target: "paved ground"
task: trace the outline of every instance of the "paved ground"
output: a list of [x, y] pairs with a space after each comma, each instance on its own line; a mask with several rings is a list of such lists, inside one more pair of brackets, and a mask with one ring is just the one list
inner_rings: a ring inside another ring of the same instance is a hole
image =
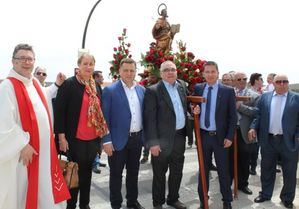
[[[197, 194], [197, 186], [198, 166], [196, 148], [187, 149], [185, 153], [185, 161], [183, 178], [180, 190], [180, 200], [186, 204], [189, 209], [197, 209], [199, 206], [199, 200]], [[266, 209], [273, 208], [271, 209], [285, 208], [280, 202], [279, 195], [282, 185], [282, 173], [277, 174], [274, 194], [272, 200], [261, 204], [254, 203], [253, 199], [257, 196], [260, 189], [260, 168], [258, 167], [256, 176], [250, 176], [250, 183], [249, 187], [253, 191], [253, 195], [246, 195], [239, 191], [239, 198], [233, 201], [232, 205], [234, 209], [249, 209], [253, 208], [260, 209]], [[93, 174], [93, 177], [91, 191], [91, 203], [90, 205], [92, 209], [110, 209], [109, 196], [109, 189], [108, 185], [109, 179], [109, 168], [102, 168], [102, 174]], [[139, 202], [147, 209], [152, 209], [151, 187], [152, 179], [152, 174], [151, 165], [148, 163], [141, 166], [139, 178]], [[221, 195], [219, 192], [219, 187], [217, 172], [213, 172], [210, 180], [209, 207], [211, 209], [222, 209]], [[294, 202], [295, 208], [299, 209], [299, 172], [297, 172], [297, 178], [296, 197]], [[103, 154], [103, 162], [107, 163], [107, 159], [105, 154]], [[171, 207], [164, 205], [164, 209], [171, 209]], [[123, 185], [123, 194], [125, 194], [125, 190]], [[126, 203], [124, 200], [123, 207]]]

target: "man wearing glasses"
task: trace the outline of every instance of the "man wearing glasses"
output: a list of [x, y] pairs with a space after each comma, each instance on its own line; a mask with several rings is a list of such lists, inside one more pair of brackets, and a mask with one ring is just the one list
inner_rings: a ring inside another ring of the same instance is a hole
[[35, 68], [34, 77], [36, 77], [44, 88], [46, 85], [45, 81], [47, 77], [46, 69], [43, 67], [41, 67], [39, 66]]
[[[12, 68], [8, 74], [8, 78], [3, 81], [0, 86], [0, 95], [1, 100], [0, 107], [0, 168], [1, 173], [0, 184], [0, 208], [10, 208], [35, 209], [39, 208], [48, 209], [61, 209], [65, 206], [61, 203], [70, 197], [68, 190], [60, 169], [54, 142], [51, 119], [51, 104], [47, 98], [46, 91], [32, 75], [35, 59], [35, 54], [32, 47], [27, 44], [20, 44], [15, 47], [12, 58]], [[64, 77], [60, 73], [56, 80], [56, 85], [60, 86], [64, 81]], [[57, 92], [57, 87], [53, 86]]]
[[258, 134], [258, 138], [261, 148], [261, 180], [262, 190], [259, 195], [254, 201], [257, 203], [261, 203], [265, 201], [271, 200], [275, 181], [277, 160], [278, 156], [281, 156], [282, 163], [281, 163], [283, 174], [283, 187], [280, 194], [280, 198], [283, 204], [287, 208], [293, 208], [293, 201], [295, 197], [297, 164], [298, 160], [299, 138], [299, 95], [289, 90], [289, 82], [286, 75], [276, 75], [274, 78], [274, 91], [265, 93], [262, 95], [257, 107], [258, 107], [258, 113], [252, 123], [248, 136], [250, 140], [254, 140]]
[[[250, 125], [256, 112], [256, 108], [259, 97], [259, 94], [258, 94], [249, 88], [247, 88], [247, 77], [245, 73], [241, 72], [236, 72], [235, 74], [236, 84], [235, 88], [237, 96], [249, 96], [250, 100], [245, 102], [239, 101], [236, 102], [236, 107], [238, 116], [237, 129], [236, 128], [237, 133], [238, 167], [237, 165], [238, 171], [238, 189], [244, 193], [250, 195], [253, 193], [248, 187], [249, 171], [250, 155], [252, 147], [252, 142], [248, 140], [248, 133]], [[231, 148], [230, 153], [230, 157], [231, 159], [230, 164], [233, 164], [233, 153]], [[233, 177], [233, 166], [230, 166], [231, 177]]]
[[165, 202], [165, 195], [166, 173], [169, 168], [168, 189], [167, 204], [177, 209], [186, 209], [186, 205], [179, 201], [179, 190], [183, 173], [182, 172], [183, 168], [186, 137], [187, 111], [186, 90], [185, 82], [177, 79], [176, 65], [170, 61], [166, 61], [161, 64], [160, 73], [162, 80], [146, 89], [144, 100], [144, 129], [146, 145], [149, 147], [152, 155], [151, 159], [153, 172], [152, 195], [154, 209], [162, 209], [162, 206]]

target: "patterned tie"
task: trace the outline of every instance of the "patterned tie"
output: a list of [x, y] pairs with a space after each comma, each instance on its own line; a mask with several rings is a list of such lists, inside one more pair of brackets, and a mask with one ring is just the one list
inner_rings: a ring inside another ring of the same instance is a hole
[[210, 86], [208, 89], [207, 100], [206, 106], [205, 119], [205, 124], [206, 128], [209, 128], [210, 124], [210, 115], [211, 99], [211, 90], [214, 88]]

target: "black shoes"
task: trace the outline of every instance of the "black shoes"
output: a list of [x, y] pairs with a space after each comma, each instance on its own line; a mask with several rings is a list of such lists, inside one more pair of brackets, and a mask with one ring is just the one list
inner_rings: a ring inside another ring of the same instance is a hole
[[127, 204], [127, 208], [134, 209], [144, 209], [144, 207], [137, 201], [133, 204]]
[[282, 201], [283, 205], [287, 208], [288, 208], [292, 209], [293, 207], [293, 203], [288, 201]]
[[146, 164], [144, 163], [148, 162], [148, 158], [149, 157], [145, 156], [141, 159], [140, 163], [142, 164]]
[[260, 195], [254, 199], [254, 202], [256, 203], [260, 203], [271, 200], [269, 198], [265, 198]]
[[257, 175], [256, 170], [254, 169], [250, 169], [249, 172], [250, 175]]
[[174, 207], [176, 209], [186, 209], [187, 208], [185, 204], [184, 204], [178, 200], [175, 202], [171, 203], [167, 203], [168, 205]]
[[99, 166], [102, 167], [106, 167], [106, 164], [105, 163], [101, 163], [100, 161]]
[[212, 163], [210, 169], [212, 171], [217, 171], [217, 167]]
[[97, 165], [93, 166], [92, 171], [97, 174], [100, 174], [101, 172], [100, 167], [97, 163]]
[[231, 203], [229, 202], [223, 202], [223, 209], [232, 209]]
[[248, 186], [241, 188], [239, 188], [239, 190], [248, 195], [252, 195], [252, 191], [248, 188]]

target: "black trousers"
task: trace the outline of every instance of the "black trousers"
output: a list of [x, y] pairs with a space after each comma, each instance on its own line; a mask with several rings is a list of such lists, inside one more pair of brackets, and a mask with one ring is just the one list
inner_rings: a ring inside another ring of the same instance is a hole
[[109, 181], [110, 197], [111, 208], [120, 208], [123, 200], [121, 192], [122, 184], [122, 174], [125, 165], [126, 167], [126, 193], [127, 205], [133, 204], [137, 201], [138, 195], [138, 177], [140, 162], [139, 162], [141, 154], [142, 146], [142, 133], [141, 131], [136, 134], [128, 137], [128, 141], [124, 149], [118, 151], [114, 151], [112, 156], [108, 157], [108, 161], [110, 168], [110, 177]]
[[258, 156], [259, 150], [260, 147], [258, 143], [254, 143], [251, 145], [250, 158], [250, 166], [251, 170], [255, 170], [256, 169]]
[[[221, 145], [217, 137], [218, 136], [211, 136], [206, 132], [201, 130], [201, 134], [203, 153], [205, 168], [206, 181], [207, 185], [207, 190], [209, 190], [209, 172], [212, 159], [212, 155], [213, 151], [214, 153], [217, 169], [220, 185], [220, 189], [222, 196], [222, 201], [227, 202], [231, 202], [232, 200], [232, 193], [230, 185], [230, 177], [228, 163], [228, 148], [224, 148], [222, 144]], [[198, 189], [199, 197], [202, 203], [203, 203], [204, 199], [202, 185], [201, 177], [199, 175], [198, 185]]]
[[193, 138], [194, 128], [194, 119], [189, 117], [188, 118], [187, 123], [188, 121], [187, 129], [188, 145], [193, 145], [193, 141], [195, 140], [193, 140], [194, 136]]
[[[241, 189], [248, 186], [249, 172], [249, 167], [250, 157], [252, 146], [254, 144], [246, 144], [242, 136], [241, 132], [239, 128], [237, 128], [237, 139], [238, 167], [238, 188]], [[229, 149], [229, 159], [231, 182], [232, 183], [234, 176], [234, 152], [233, 145], [234, 147], [233, 143], [232, 145]]]
[[98, 149], [100, 145], [100, 139], [99, 138], [92, 140], [88, 141], [76, 139], [73, 139], [69, 144], [69, 151], [71, 160], [78, 163], [79, 171], [78, 169], [79, 183], [79, 188], [71, 189], [70, 190], [71, 195], [71, 199], [67, 201], [67, 209], [75, 209], [78, 197], [78, 193], [80, 192], [80, 196], [79, 205], [80, 208], [84, 208], [89, 205], [90, 199], [90, 192], [92, 173], [92, 165]]
[[166, 177], [166, 173], [169, 167], [168, 189], [168, 193], [167, 200], [168, 203], [172, 203], [178, 200], [179, 196], [179, 190], [181, 182], [183, 166], [185, 157], [184, 157], [186, 137], [186, 132], [185, 128], [184, 128], [177, 131], [175, 135], [174, 141], [173, 148], [170, 155], [165, 155], [165, 152], [161, 151], [158, 157], [151, 156], [151, 160], [153, 172], [152, 193], [153, 203], [154, 207], [158, 205], [161, 205], [165, 203], [165, 191]]
[[273, 192], [276, 175], [276, 170], [277, 160], [280, 155], [281, 157], [281, 163], [283, 178], [283, 186], [280, 195], [280, 200], [285, 201], [293, 202], [295, 197], [296, 183], [296, 175], [298, 163], [298, 150], [291, 152], [286, 146], [283, 137], [274, 137], [269, 135], [269, 146], [261, 147], [261, 179], [262, 191], [259, 193], [265, 198], [271, 199]]

